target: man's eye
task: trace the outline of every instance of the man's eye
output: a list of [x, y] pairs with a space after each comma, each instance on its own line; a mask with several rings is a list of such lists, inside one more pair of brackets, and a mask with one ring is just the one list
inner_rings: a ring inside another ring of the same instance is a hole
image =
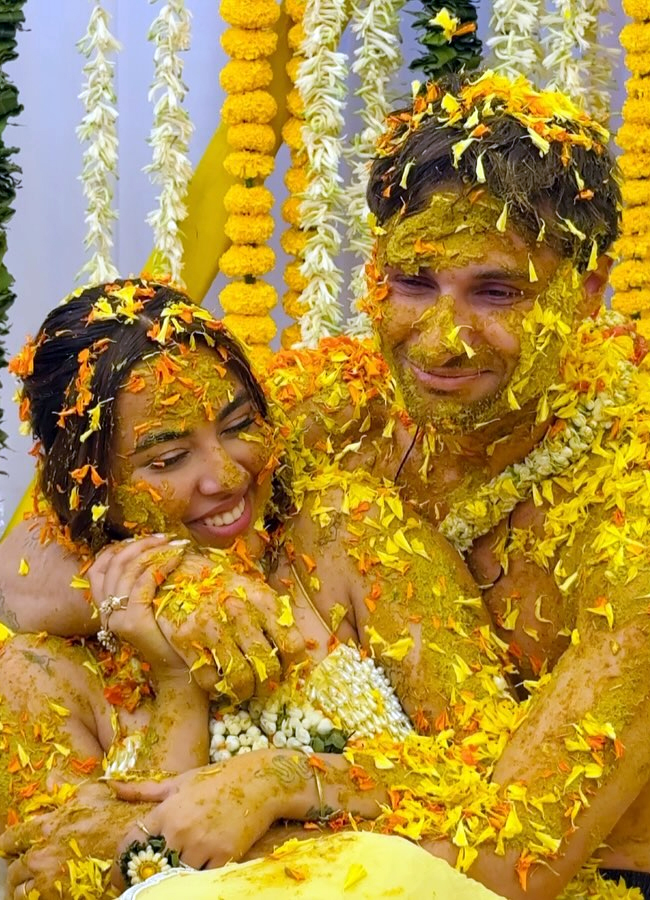
[[515, 303], [524, 298], [524, 291], [515, 287], [509, 286], [487, 285], [489, 286], [482, 286], [477, 292], [479, 296], [488, 298], [491, 302]]
[[147, 468], [155, 470], [161, 470], [166, 469], [178, 463], [187, 456], [187, 451], [181, 451], [183, 452], [178, 452], [165, 456], [157, 457], [147, 464]]
[[221, 434], [232, 434], [244, 431], [256, 422], [256, 417], [249, 413], [247, 415], [227, 426], [221, 429]]
[[418, 276], [400, 276], [389, 280], [389, 285], [396, 291], [402, 293], [409, 293], [413, 294], [421, 292], [428, 292], [432, 290], [433, 286], [429, 280]]

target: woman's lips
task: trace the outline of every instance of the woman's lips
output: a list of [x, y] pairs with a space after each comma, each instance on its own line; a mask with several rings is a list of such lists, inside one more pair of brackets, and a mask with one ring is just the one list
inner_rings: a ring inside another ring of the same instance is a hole
[[228, 510], [200, 519], [196, 519], [187, 523], [187, 527], [205, 542], [232, 539], [247, 529], [251, 523], [252, 513], [252, 506], [248, 492], [235, 506]]
[[460, 388], [474, 384], [477, 380], [490, 373], [482, 369], [466, 367], [461, 368], [443, 367], [436, 367], [429, 370], [424, 370], [411, 361], [407, 360], [408, 365], [417, 379], [427, 388], [442, 392], [452, 392]]

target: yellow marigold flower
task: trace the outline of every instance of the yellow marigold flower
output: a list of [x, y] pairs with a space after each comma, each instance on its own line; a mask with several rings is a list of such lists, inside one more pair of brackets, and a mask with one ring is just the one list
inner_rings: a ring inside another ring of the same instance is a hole
[[220, 40], [222, 48], [227, 55], [235, 59], [252, 60], [271, 56], [275, 52], [278, 38], [276, 31], [256, 30], [241, 28], [229, 28], [222, 35]]
[[305, 13], [306, 4], [306, 0], [285, 0], [285, 8], [288, 16], [295, 22], [302, 21]]
[[277, 299], [277, 294], [273, 286], [261, 281], [257, 281], [251, 284], [244, 282], [236, 282], [228, 284], [219, 294], [219, 298], [222, 308], [226, 313], [243, 315], [264, 316], [275, 306]]
[[650, 0], [623, 0], [623, 9], [631, 18], [650, 19]]
[[225, 92], [232, 93], [266, 88], [271, 84], [273, 77], [273, 70], [267, 59], [245, 60], [232, 59], [228, 62], [220, 72], [220, 84]]
[[624, 121], [629, 124], [632, 123], [637, 123], [643, 126], [647, 124], [650, 119], [650, 99], [636, 98], [629, 98], [624, 102], [622, 112]]
[[627, 97], [634, 99], [650, 99], [650, 83], [647, 78], [631, 77], [626, 83]]
[[646, 310], [650, 310], [650, 289], [640, 289], [617, 292], [614, 296], [612, 302], [613, 307], [618, 311], [624, 314], [629, 315]]
[[267, 373], [275, 355], [273, 349], [266, 345], [260, 344], [252, 344], [248, 346], [248, 353], [254, 373], [261, 378]]
[[300, 207], [301, 203], [300, 199], [296, 197], [290, 197], [282, 204], [282, 216], [286, 222], [294, 226], [299, 227], [301, 223]]
[[650, 152], [641, 153], [634, 154], [626, 153], [619, 158], [619, 165], [624, 176], [631, 179], [644, 178], [650, 178]]
[[303, 119], [305, 115], [305, 108], [304, 103], [299, 91], [295, 87], [287, 94], [287, 108], [290, 114], [296, 118]]
[[640, 235], [624, 236], [618, 239], [615, 246], [616, 253], [620, 258], [627, 259], [646, 259], [650, 258], [650, 233]]
[[222, 117], [224, 122], [229, 125], [238, 124], [242, 122], [251, 122], [265, 124], [269, 123], [277, 113], [277, 105], [275, 100], [268, 91], [256, 90], [231, 95], [227, 97], [222, 108]]
[[627, 51], [641, 51], [645, 52], [650, 51], [650, 27], [645, 23], [636, 22], [638, 23], [629, 23], [624, 26], [620, 34], [620, 43]]
[[300, 149], [304, 146], [302, 136], [302, 132], [304, 125], [303, 121], [294, 117], [290, 117], [285, 123], [282, 129], [282, 135], [285, 142], [291, 150]]
[[224, 160], [224, 167], [228, 173], [240, 179], [265, 178], [269, 176], [274, 168], [275, 160], [273, 156], [247, 151], [237, 151], [228, 154]]
[[243, 2], [239, 0], [222, 0], [220, 7], [220, 15], [229, 25], [252, 29], [270, 28], [276, 23], [280, 15], [280, 5], [273, 0], [247, 0]]
[[643, 288], [650, 285], [650, 264], [645, 261], [632, 259], [620, 262], [614, 269], [611, 275], [611, 284], [615, 291], [626, 291], [637, 288]]
[[236, 183], [228, 189], [224, 199], [224, 205], [227, 212], [231, 214], [240, 214], [261, 215], [269, 212], [273, 208], [274, 198], [272, 192], [267, 188], [261, 185], [247, 187]]
[[305, 167], [292, 167], [287, 170], [284, 179], [285, 185], [291, 194], [298, 194], [305, 192], [309, 183], [309, 179], [307, 171]]
[[650, 340], [650, 318], [643, 317], [637, 321], [637, 332], [643, 337], [647, 340]]
[[276, 334], [277, 328], [273, 320], [268, 316], [253, 316], [233, 314], [225, 315], [223, 320], [224, 324], [235, 337], [246, 344], [268, 344]]
[[275, 132], [271, 126], [252, 123], [242, 123], [237, 125], [231, 125], [227, 132], [227, 141], [230, 147], [238, 151], [247, 150], [269, 155], [272, 155], [275, 148]]
[[299, 325], [291, 325], [284, 329], [281, 339], [282, 348], [287, 350], [291, 348], [302, 339], [301, 330]]
[[302, 21], [298, 21], [288, 30], [288, 34], [287, 36], [289, 48], [294, 52], [298, 52], [305, 38], [305, 34]]
[[314, 233], [313, 230], [305, 231], [294, 228], [292, 228], [283, 233], [281, 240], [281, 245], [283, 249], [288, 255], [301, 256], [303, 252], [308, 239]]
[[270, 247], [264, 246], [232, 245], [221, 257], [219, 263], [221, 271], [228, 277], [242, 277], [246, 275], [259, 276], [272, 270], [275, 263], [275, 253]]
[[285, 267], [284, 278], [285, 282], [291, 291], [301, 293], [306, 287], [308, 283], [308, 279], [303, 275], [300, 269], [300, 263], [296, 262], [292, 262]]
[[273, 217], [267, 214], [259, 215], [244, 215], [234, 214], [229, 216], [225, 224], [225, 234], [234, 244], [261, 244], [268, 240], [273, 233], [274, 223]]
[[283, 308], [287, 315], [295, 319], [299, 319], [307, 312], [309, 308], [307, 304], [303, 302], [300, 302], [300, 294], [294, 291], [287, 291], [283, 298]]
[[650, 71], [650, 53], [646, 52], [628, 52], [625, 57], [625, 65], [633, 75], [647, 75]]
[[304, 56], [297, 55], [291, 58], [286, 65], [286, 73], [294, 85], [298, 77], [301, 64], [304, 62]]
[[650, 203], [650, 179], [630, 179], [624, 181], [621, 186], [623, 199], [627, 206], [636, 206]]
[[650, 209], [643, 207], [635, 207], [623, 210], [622, 215], [622, 228], [623, 234], [628, 235], [637, 233], [650, 232]]

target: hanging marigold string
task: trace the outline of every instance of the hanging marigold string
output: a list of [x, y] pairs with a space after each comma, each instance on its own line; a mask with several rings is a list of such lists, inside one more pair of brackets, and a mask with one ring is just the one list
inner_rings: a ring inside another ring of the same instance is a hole
[[79, 50], [88, 60], [83, 69], [85, 81], [80, 97], [86, 113], [77, 129], [78, 138], [87, 145], [83, 155], [81, 180], [86, 201], [86, 221], [87, 229], [84, 245], [92, 254], [76, 277], [89, 282], [107, 282], [119, 275], [112, 261], [113, 236], [112, 227], [118, 212], [112, 207], [118, 160], [118, 148], [116, 96], [114, 85], [114, 62], [109, 58], [121, 48], [109, 29], [110, 16], [99, 1], [95, 1], [86, 33], [78, 43]]
[[224, 323], [251, 350], [251, 357], [256, 366], [263, 366], [270, 356], [268, 345], [275, 335], [276, 327], [270, 313], [277, 301], [276, 289], [259, 278], [273, 269], [276, 255], [265, 243], [272, 234], [274, 225], [272, 215], [273, 195], [263, 184], [274, 168], [275, 133], [271, 123], [277, 112], [277, 103], [268, 89], [274, 77], [269, 58], [276, 49], [277, 35], [273, 29], [280, 15], [280, 6], [273, 0], [257, 0], [244, 4], [236, 0], [223, 0], [220, 8], [221, 16], [229, 26], [222, 38], [222, 47], [231, 58], [221, 73], [220, 82], [227, 95], [222, 111], [223, 120], [228, 125], [227, 140], [230, 151], [223, 162], [227, 172], [240, 181], [228, 190], [225, 200], [228, 217], [224, 230], [232, 244], [220, 260], [220, 271], [233, 280], [220, 292], [220, 301], [225, 313]]
[[617, 142], [624, 151], [619, 161], [624, 177], [622, 191], [625, 204], [622, 217], [622, 234], [617, 246], [620, 261], [612, 273], [611, 282], [614, 289], [613, 307], [621, 312], [639, 317], [638, 330], [645, 337], [650, 337], [650, 0], [624, 0], [623, 7], [632, 20], [621, 31], [621, 43], [626, 51], [625, 64], [633, 75], [627, 82], [627, 97], [623, 107], [623, 123], [617, 134]]
[[153, 150], [152, 163], [145, 168], [153, 184], [162, 188], [158, 197], [158, 207], [147, 216], [147, 223], [153, 227], [156, 255], [153, 270], [162, 274], [170, 274], [173, 281], [182, 284], [182, 246], [180, 225], [187, 215], [186, 198], [192, 169], [188, 154], [188, 147], [193, 127], [184, 103], [187, 90], [182, 78], [184, 65], [181, 53], [190, 48], [190, 15], [183, 0], [168, 0], [152, 24], [147, 38], [154, 44], [154, 77], [149, 94], [149, 101], [154, 103], [154, 122], [149, 141]]
[[[282, 248], [293, 260], [285, 267], [284, 279], [288, 289], [283, 296], [283, 307], [286, 314], [296, 320], [307, 312], [308, 307], [301, 299], [301, 295], [307, 286], [308, 280], [301, 270], [304, 259], [304, 250], [309, 234], [302, 226], [301, 203], [308, 183], [307, 158], [302, 136], [304, 121], [304, 103], [295, 83], [304, 58], [300, 51], [304, 41], [303, 17], [305, 10], [305, 0], [285, 0], [285, 10], [292, 24], [288, 32], [288, 43], [293, 55], [287, 66], [287, 72], [293, 86], [287, 97], [287, 109], [290, 115], [282, 129], [282, 136], [289, 150], [291, 163], [284, 179], [289, 195], [282, 207], [282, 218], [291, 226], [281, 237]], [[295, 322], [284, 329], [282, 336], [282, 347], [289, 348], [301, 340], [300, 326]]]

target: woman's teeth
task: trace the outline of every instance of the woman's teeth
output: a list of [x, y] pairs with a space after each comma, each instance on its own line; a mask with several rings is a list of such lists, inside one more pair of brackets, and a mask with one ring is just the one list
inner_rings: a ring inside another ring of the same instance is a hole
[[238, 504], [232, 509], [219, 514], [216, 514], [203, 520], [206, 525], [213, 527], [220, 527], [229, 525], [241, 518], [245, 507], [245, 497], [242, 497]]

